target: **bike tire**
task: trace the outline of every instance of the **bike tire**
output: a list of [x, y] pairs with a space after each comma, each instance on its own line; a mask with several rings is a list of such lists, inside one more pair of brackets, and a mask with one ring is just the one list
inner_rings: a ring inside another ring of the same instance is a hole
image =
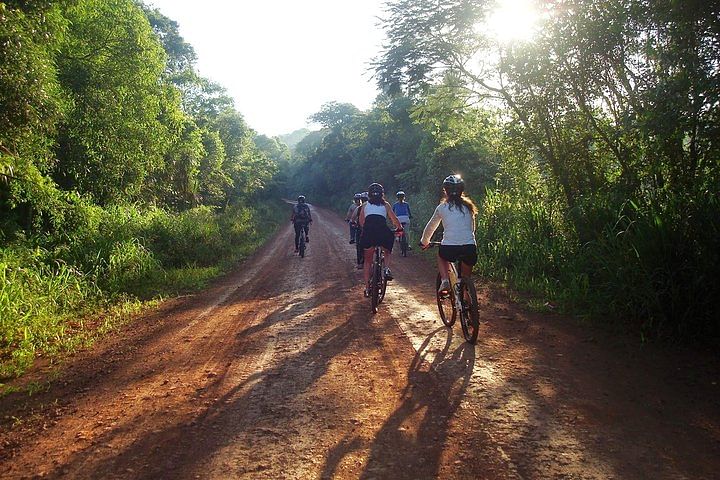
[[408, 246], [407, 237], [403, 234], [400, 238], [401, 255], [404, 257], [407, 257]]
[[379, 266], [377, 263], [373, 263], [370, 289], [371, 307], [373, 314], [377, 313], [378, 309], [379, 301], [379, 285], [380, 277]]
[[[379, 297], [378, 302], [380, 305], [384, 299], [387, 287], [387, 281], [384, 277], [384, 274], [381, 275], [379, 290]], [[383, 270], [382, 268], [381, 271]]]
[[479, 331], [479, 310], [476, 291], [473, 281], [469, 280], [468, 282], [463, 281], [462, 294], [463, 295], [462, 304], [463, 308], [461, 314], [461, 325], [464, 337], [467, 342], [471, 344], [475, 344], [477, 340]]
[[451, 288], [448, 295], [441, 295], [438, 291], [441, 281], [441, 277], [438, 273], [435, 287], [438, 309], [442, 322], [448, 327], [452, 327], [456, 321], [457, 315], [455, 304], [455, 296]]
[[299, 241], [299, 254], [302, 259], [305, 255], [306, 243], [304, 234], [301, 234]]

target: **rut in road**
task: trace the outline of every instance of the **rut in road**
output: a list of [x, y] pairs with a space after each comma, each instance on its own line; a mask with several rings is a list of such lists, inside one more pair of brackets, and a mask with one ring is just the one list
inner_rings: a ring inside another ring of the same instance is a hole
[[[711, 478], [719, 464], [720, 415], [710, 381], [702, 389], [663, 377], [664, 357], [653, 354], [629, 358], [623, 345], [607, 347], [580, 328], [563, 324], [557, 316], [525, 313], [494, 292], [484, 291], [484, 324], [476, 348], [465, 343], [458, 327], [448, 331], [437, 318], [433, 292], [434, 266], [417, 257], [393, 258], [395, 278], [377, 315], [371, 315], [369, 302], [362, 297], [361, 273], [354, 268], [354, 246], [348, 244], [346, 227], [335, 214], [315, 207], [306, 258], [295, 256], [289, 225], [233, 273], [205, 292], [172, 301], [72, 361], [48, 391], [25, 401], [11, 395], [0, 402], [3, 415], [23, 418], [12, 427], [6, 419], [0, 439], [0, 477], [99, 478], [617, 478]], [[699, 361], [683, 357], [687, 368], [702, 372]], [[650, 398], [663, 400], [662, 411], [649, 410]]]

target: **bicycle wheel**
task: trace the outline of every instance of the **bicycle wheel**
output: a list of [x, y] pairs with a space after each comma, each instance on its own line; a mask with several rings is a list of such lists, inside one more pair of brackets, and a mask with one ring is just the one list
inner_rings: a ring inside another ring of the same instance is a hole
[[384, 268], [380, 268], [381, 276], [380, 274], [379, 293], [379, 298], [378, 303], [382, 303], [383, 300], [386, 292], [387, 284], [387, 280], [385, 279], [384, 272], [383, 273]]
[[408, 245], [407, 237], [404, 233], [400, 236], [399, 240], [401, 249], [401, 254], [403, 257], [407, 257]]
[[472, 344], [476, 343], [479, 331], [479, 310], [475, 286], [472, 280], [462, 281], [462, 293], [463, 297], [462, 302], [461, 321], [461, 325], [464, 337], [466, 341]]
[[373, 262], [371, 274], [371, 279], [370, 292], [372, 313], [377, 313], [379, 303], [380, 283], [381, 277], [380, 267], [377, 262]]
[[304, 258], [305, 254], [306, 242], [304, 233], [301, 233], [299, 240], [299, 244], [298, 246], [299, 250], [299, 254], [301, 258]]
[[450, 293], [441, 295], [438, 291], [441, 281], [439, 273], [437, 276], [435, 290], [436, 288], [436, 295], [438, 308], [441, 319], [446, 326], [452, 327], [456, 320], [455, 296], [451, 288], [449, 292]]

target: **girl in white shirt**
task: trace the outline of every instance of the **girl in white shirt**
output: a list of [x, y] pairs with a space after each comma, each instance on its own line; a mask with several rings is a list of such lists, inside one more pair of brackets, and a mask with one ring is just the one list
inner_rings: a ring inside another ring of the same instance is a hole
[[373, 259], [373, 253], [376, 246], [381, 246], [384, 252], [386, 265], [384, 274], [387, 281], [393, 279], [389, 266], [394, 240], [394, 232], [386, 225], [389, 220], [398, 230], [402, 230], [402, 226], [390, 205], [385, 199], [383, 186], [377, 183], [372, 183], [368, 189], [368, 202], [362, 205], [359, 212], [359, 222], [362, 229], [360, 240], [360, 245], [364, 250], [364, 266], [365, 296], [369, 296], [369, 285], [370, 270]]
[[448, 276], [449, 262], [461, 260], [461, 276], [468, 279], [471, 274], [473, 266], [477, 263], [477, 252], [475, 236], [475, 221], [477, 209], [472, 200], [464, 194], [464, 182], [459, 175], [449, 175], [443, 182], [444, 197], [424, 229], [421, 241], [422, 248], [427, 250], [432, 235], [442, 222], [444, 231], [441, 245], [438, 251], [438, 267], [441, 278], [439, 292], [445, 292], [449, 290], [449, 283]]

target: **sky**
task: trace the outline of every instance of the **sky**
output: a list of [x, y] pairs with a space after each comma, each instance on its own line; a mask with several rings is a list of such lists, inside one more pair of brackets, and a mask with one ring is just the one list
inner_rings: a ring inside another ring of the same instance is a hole
[[384, 36], [377, 17], [382, 17], [383, 0], [205, 0], [146, 0], [147, 4], [158, 8], [164, 15], [177, 22], [182, 38], [193, 46], [197, 56], [196, 68], [200, 75], [222, 85], [235, 101], [235, 107], [244, 117], [249, 126], [261, 134], [272, 136], [290, 133], [301, 128], [314, 129], [318, 126], [308, 123], [308, 117], [319, 111], [323, 104], [331, 101], [351, 103], [361, 110], [368, 110], [378, 93], [370, 69], [372, 59], [379, 56]]

